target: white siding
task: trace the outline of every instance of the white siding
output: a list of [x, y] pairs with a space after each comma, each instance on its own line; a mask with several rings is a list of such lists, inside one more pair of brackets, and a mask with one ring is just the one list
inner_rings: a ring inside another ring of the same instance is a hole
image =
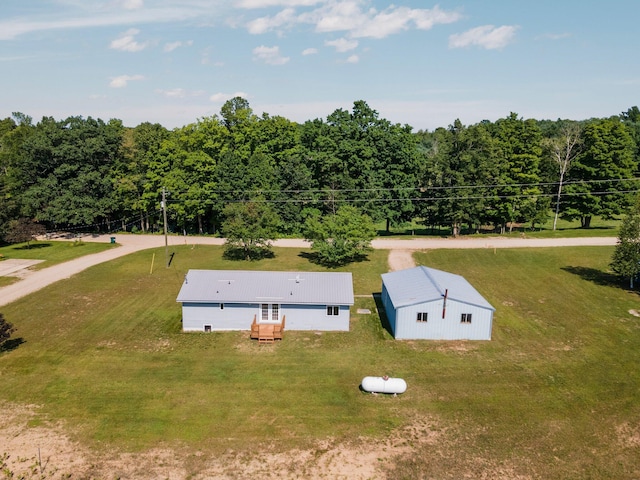
[[[220, 308], [220, 304], [212, 303], [208, 304], [184, 302], [182, 310], [183, 319], [182, 321], [183, 331], [204, 331], [206, 325], [211, 326], [211, 331], [236, 330], [250, 330], [255, 315], [260, 322], [260, 304], [233, 304], [225, 303], [224, 308]], [[338, 315], [327, 315], [327, 305], [292, 305], [282, 304], [279, 309], [280, 318], [286, 317], [285, 330], [348, 331], [350, 315], [349, 306], [339, 306]]]
[[336, 331], [348, 331], [350, 315], [349, 306], [339, 306], [339, 310], [338, 315], [327, 315], [327, 305], [283, 305], [283, 314], [286, 315], [286, 321], [285, 330], [303, 330]]
[[250, 330], [252, 321], [259, 308], [258, 304], [223, 304], [225, 308], [221, 308], [219, 304], [212, 304], [190, 303], [185, 302], [182, 309], [183, 321], [183, 331], [204, 331], [206, 325], [210, 325], [212, 331], [221, 330]]
[[[397, 339], [421, 339], [444, 340], [491, 340], [491, 335], [493, 311], [448, 299], [446, 307], [445, 319], [442, 318], [443, 308], [443, 300], [438, 300], [399, 308], [396, 312], [396, 328], [393, 335]], [[420, 322], [416, 321], [418, 312], [424, 312], [428, 314], [428, 322]], [[463, 313], [472, 314], [472, 323], [461, 323], [461, 317]]]

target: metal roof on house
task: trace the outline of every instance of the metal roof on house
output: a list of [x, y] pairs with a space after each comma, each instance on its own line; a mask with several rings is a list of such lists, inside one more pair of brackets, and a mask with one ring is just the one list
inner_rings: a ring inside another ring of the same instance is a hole
[[215, 270], [189, 270], [177, 298], [177, 302], [202, 303], [273, 303], [327, 305], [354, 305], [352, 274], [345, 272], [290, 272]]
[[391, 272], [382, 275], [382, 279], [391, 300], [395, 308], [438, 300], [443, 298], [446, 290], [448, 299], [488, 309], [495, 310], [481, 294], [462, 276], [423, 266], [419, 266], [414, 268]]

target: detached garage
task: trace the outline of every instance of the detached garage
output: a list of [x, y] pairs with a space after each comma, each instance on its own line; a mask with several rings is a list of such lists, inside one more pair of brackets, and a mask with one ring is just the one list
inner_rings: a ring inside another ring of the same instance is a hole
[[382, 302], [393, 334], [396, 339], [466, 340], [491, 340], [493, 314], [495, 310], [469, 282], [461, 276], [427, 267], [421, 266], [414, 268], [382, 274]]
[[351, 273], [337, 272], [291, 272], [212, 270], [189, 270], [177, 298], [182, 304], [182, 326], [185, 331], [252, 330], [252, 324], [286, 324], [286, 330], [349, 331], [350, 307], [354, 302], [352, 279]]

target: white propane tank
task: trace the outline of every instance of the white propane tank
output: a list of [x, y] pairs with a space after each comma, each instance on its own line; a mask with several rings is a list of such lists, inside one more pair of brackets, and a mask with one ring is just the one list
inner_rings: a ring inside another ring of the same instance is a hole
[[407, 388], [407, 385], [404, 379], [398, 378], [366, 376], [362, 379], [361, 386], [363, 390], [373, 393], [383, 393], [400, 394], [405, 392]]

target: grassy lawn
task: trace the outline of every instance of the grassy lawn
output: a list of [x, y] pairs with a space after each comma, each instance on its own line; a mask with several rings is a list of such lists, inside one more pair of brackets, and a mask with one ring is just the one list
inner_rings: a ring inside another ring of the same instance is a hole
[[86, 255], [100, 252], [114, 247], [114, 245], [102, 243], [94, 243], [59, 241], [39, 241], [35, 242], [16, 244], [5, 246], [0, 246], [0, 254], [6, 259], [23, 259], [44, 260], [31, 268], [35, 269], [41, 269], [79, 257]]
[[[457, 478], [476, 460], [517, 466], [516, 474], [537, 478], [637, 478], [640, 470], [640, 320], [627, 312], [639, 308], [638, 295], [624, 290], [606, 271], [613, 248], [598, 247], [497, 250], [437, 250], [415, 254], [419, 263], [465, 275], [496, 308], [492, 342], [394, 341], [381, 326], [372, 297], [357, 297], [349, 333], [286, 332], [284, 341], [263, 348], [248, 339], [248, 332], [185, 334], [180, 332], [180, 307], [174, 300], [188, 268], [321, 270], [296, 249], [276, 249], [276, 258], [249, 263], [225, 261], [220, 247], [177, 247], [172, 267], [149, 270], [153, 250], [143, 251], [90, 269], [3, 308], [4, 317], [18, 328], [16, 335], [25, 343], [0, 354], [1, 400], [42, 406], [39, 415], [48, 420], [65, 420], [80, 442], [101, 449], [145, 449], [164, 444], [178, 445], [213, 453], [230, 448], [242, 450], [262, 444], [281, 450], [331, 437], [348, 440], [364, 436], [379, 437], [421, 418], [435, 418], [445, 431], [446, 442], [438, 446], [438, 461], [427, 451], [397, 459], [397, 478], [412, 478], [429, 471], [429, 478]], [[385, 251], [374, 251], [369, 260], [341, 269], [353, 272], [356, 296], [380, 292], [380, 274], [387, 270]], [[405, 378], [410, 388], [398, 398], [366, 395], [357, 389], [363, 376], [386, 374]], [[372, 309], [372, 315], [355, 314], [362, 307]]]
[[[553, 216], [533, 230], [529, 224], [515, 227], [512, 232], [503, 234], [505, 236], [519, 236], [525, 235], [532, 238], [547, 238], [617, 236], [621, 220], [604, 220], [598, 217], [594, 217], [589, 228], [581, 228], [579, 220], [569, 221], [559, 219], [555, 231], [553, 229]], [[408, 236], [427, 236], [446, 237], [451, 236], [451, 229], [442, 227], [430, 229], [419, 223], [413, 222], [404, 226], [392, 228], [388, 235], [385, 230], [386, 224], [383, 222], [376, 225], [379, 237], [404, 238]], [[495, 235], [499, 234], [492, 231], [488, 231], [478, 234], [472, 233], [469, 235]]]

